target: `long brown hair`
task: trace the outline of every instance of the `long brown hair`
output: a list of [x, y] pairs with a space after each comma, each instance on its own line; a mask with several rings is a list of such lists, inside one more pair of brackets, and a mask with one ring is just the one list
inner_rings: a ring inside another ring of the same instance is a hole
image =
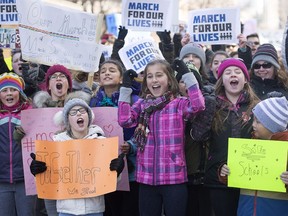
[[[216, 133], [220, 133], [219, 132], [224, 130], [224, 124], [223, 124], [227, 119], [229, 115], [226, 110], [228, 109], [230, 105], [227, 101], [227, 103], [221, 101], [221, 103], [225, 103], [216, 109], [216, 110], [213, 121], [212, 128]], [[248, 107], [246, 111], [246, 114], [248, 118], [252, 113], [252, 110], [256, 104], [260, 102], [260, 101], [248, 82], [244, 85], [243, 92], [247, 95]], [[222, 75], [217, 81], [215, 87], [215, 92], [216, 96], [225, 96], [225, 89], [223, 84], [223, 80]], [[241, 115], [238, 122], [242, 121]]]
[[147, 64], [144, 70], [144, 76], [142, 85], [141, 96], [142, 98], [146, 98], [147, 95], [151, 94], [147, 86], [147, 71], [149, 67], [157, 64], [161, 65], [165, 74], [167, 75], [168, 79], [168, 90], [169, 92], [170, 90], [174, 97], [178, 96], [180, 91], [179, 90], [179, 86], [177, 81], [174, 75], [174, 72], [172, 68], [169, 63], [165, 60], [159, 59], [157, 59], [152, 61]]

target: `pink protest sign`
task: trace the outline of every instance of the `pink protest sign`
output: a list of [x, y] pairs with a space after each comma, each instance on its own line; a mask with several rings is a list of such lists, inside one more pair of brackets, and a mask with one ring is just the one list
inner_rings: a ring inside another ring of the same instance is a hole
[[[36, 194], [36, 189], [34, 177], [30, 172], [30, 168], [29, 168], [31, 161], [30, 153], [35, 152], [35, 140], [42, 140], [53, 141], [52, 138], [55, 132], [64, 129], [59, 126], [55, 126], [53, 119], [54, 115], [63, 108], [40, 108], [38, 109], [34, 109], [26, 110], [21, 112], [21, 124], [26, 134], [22, 140], [22, 144], [23, 162], [25, 179], [26, 195], [32, 195]], [[117, 108], [109, 107], [101, 107], [97, 108], [92, 109], [95, 115], [95, 118], [93, 124], [96, 124], [102, 128], [104, 132], [106, 137], [110, 137], [117, 136], [119, 141], [119, 145], [124, 142], [123, 137], [123, 129], [119, 125], [117, 120], [118, 110]], [[117, 186], [117, 190], [129, 191], [129, 186], [127, 164], [126, 162], [122, 175], [121, 181], [118, 182]]]

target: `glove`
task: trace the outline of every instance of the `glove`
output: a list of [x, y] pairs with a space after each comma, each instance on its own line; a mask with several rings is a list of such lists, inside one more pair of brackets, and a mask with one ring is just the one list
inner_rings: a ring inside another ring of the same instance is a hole
[[111, 161], [110, 166], [110, 170], [112, 171], [116, 171], [117, 173], [117, 178], [123, 170], [124, 168], [124, 159], [122, 159], [126, 156], [124, 155], [126, 154], [122, 153], [118, 156], [119, 157], [112, 160]]
[[126, 26], [119, 26], [118, 30], [119, 28], [118, 39], [120, 40], [124, 40], [128, 32], [128, 30], [124, 27]]
[[122, 86], [124, 87], [131, 88], [133, 79], [137, 77], [138, 77], [138, 75], [134, 70], [130, 69], [126, 71], [125, 71], [123, 75], [123, 82]]
[[30, 155], [33, 160], [32, 161], [30, 165], [30, 172], [35, 176], [36, 174], [43, 173], [45, 170], [46, 172], [47, 167], [45, 162], [39, 161], [36, 160], [36, 155], [33, 153], [30, 154]]
[[[31, 68], [27, 70], [28, 69], [23, 70], [23, 65], [22, 67], [22, 71], [23, 77], [25, 82], [32, 85], [37, 85], [39, 81], [40, 82], [44, 81], [45, 76], [45, 72], [39, 67], [39, 65], [32, 63], [31, 66]], [[26, 64], [28, 63], [24, 63], [22, 64]], [[24, 67], [26, 67], [25, 65]], [[29, 65], [28, 66], [29, 68]]]
[[21, 143], [22, 138], [25, 136], [25, 132], [23, 128], [20, 126], [16, 126], [14, 129], [13, 134], [13, 138], [16, 142], [16, 143], [20, 145]]
[[171, 42], [171, 38], [170, 34], [171, 32], [166, 30], [163, 32], [158, 31], [156, 32], [159, 37], [162, 43], [163, 42], [165, 44], [170, 44]]
[[199, 71], [193, 63], [188, 61], [187, 63], [186, 61], [187, 68], [188, 66], [189, 71], [193, 73], [198, 82], [200, 88], [201, 90], [203, 86], [202, 77]]
[[181, 80], [183, 75], [190, 72], [190, 71], [187, 66], [183, 61], [179, 59], [175, 59], [173, 63], [172, 67], [177, 73], [176, 78], [178, 82]]

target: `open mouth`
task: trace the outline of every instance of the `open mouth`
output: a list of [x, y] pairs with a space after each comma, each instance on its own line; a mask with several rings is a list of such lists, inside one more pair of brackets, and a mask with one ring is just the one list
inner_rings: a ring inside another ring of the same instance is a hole
[[239, 83], [239, 81], [237, 80], [232, 80], [230, 83], [230, 84], [232, 87], [236, 87]]
[[84, 119], [83, 118], [79, 118], [78, 120], [77, 118], [77, 123], [80, 127], [84, 125]]
[[11, 103], [15, 100], [12, 98], [8, 98], [6, 99], [7, 103]]
[[60, 90], [61, 90], [63, 86], [62, 83], [57, 83], [56, 86], [57, 89]]

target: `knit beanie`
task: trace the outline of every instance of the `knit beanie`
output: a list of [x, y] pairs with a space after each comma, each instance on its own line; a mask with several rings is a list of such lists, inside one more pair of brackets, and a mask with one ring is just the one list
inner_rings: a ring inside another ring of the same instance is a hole
[[272, 44], [267, 44], [269, 43], [260, 45], [256, 51], [256, 52], [253, 57], [251, 65], [251, 68], [253, 68], [254, 64], [259, 61], [265, 61], [272, 64], [273, 65], [278, 69], [280, 69], [280, 65], [279, 64], [277, 52], [275, 48]]
[[24, 80], [19, 76], [15, 73], [9, 72], [11, 73], [4, 73], [0, 75], [0, 91], [1, 91], [6, 88], [13, 88], [19, 91], [20, 93], [24, 98], [25, 99], [27, 99], [27, 97], [23, 91], [25, 87]]
[[250, 79], [249, 73], [247, 69], [247, 68], [242, 60], [234, 58], [226, 58], [228, 59], [224, 59], [221, 63], [218, 69], [217, 73], [218, 75], [218, 79], [222, 76], [224, 71], [225, 71], [225, 69], [231, 66], [235, 66], [240, 68], [244, 74], [247, 80], [249, 81]]
[[62, 115], [64, 124], [66, 127], [67, 129], [69, 124], [68, 117], [70, 111], [73, 107], [78, 106], [84, 107], [87, 111], [89, 120], [88, 125], [89, 127], [93, 121], [94, 117], [94, 113], [93, 112], [87, 103], [83, 100], [79, 98], [74, 98], [72, 99], [67, 101], [64, 106]]
[[182, 47], [181, 51], [179, 56], [182, 61], [184, 57], [189, 54], [193, 54], [199, 57], [201, 61], [201, 66], [203, 69], [206, 62], [206, 58], [205, 53], [203, 49], [199, 44], [193, 43], [189, 43]]
[[45, 77], [46, 88], [49, 94], [51, 94], [51, 91], [49, 89], [49, 81], [51, 76], [55, 73], [60, 72], [64, 74], [67, 78], [69, 87], [68, 91], [72, 91], [72, 80], [71, 73], [65, 66], [61, 65], [54, 65], [50, 67], [47, 71]]
[[266, 99], [260, 102], [254, 107], [252, 111], [254, 115], [263, 126], [267, 129], [273, 133], [281, 132], [286, 130], [288, 122], [288, 103], [287, 99], [283, 96], [284, 97], [275, 97]]

